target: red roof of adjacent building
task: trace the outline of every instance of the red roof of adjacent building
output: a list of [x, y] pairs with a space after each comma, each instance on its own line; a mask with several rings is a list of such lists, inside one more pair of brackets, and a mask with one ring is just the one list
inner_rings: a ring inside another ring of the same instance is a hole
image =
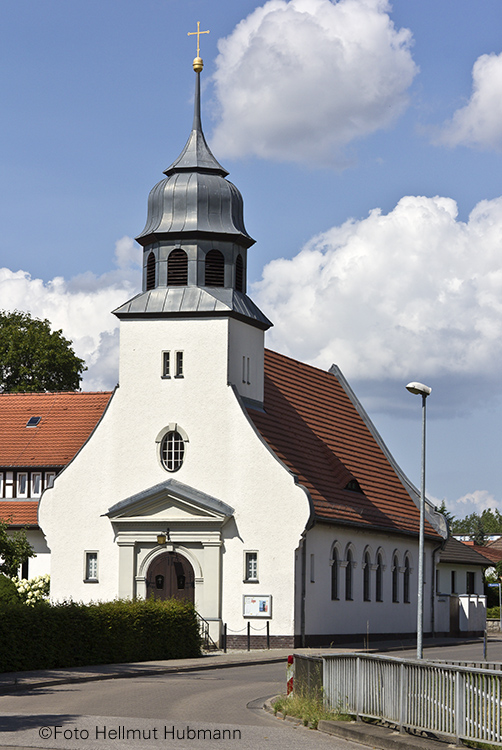
[[[16, 393], [0, 394], [0, 467], [54, 467], [65, 466], [75, 455], [89, 437], [105, 410], [112, 396], [112, 392], [57, 392], [55, 393]], [[37, 426], [26, 427], [31, 417], [41, 417]]]
[[38, 508], [38, 501], [8, 501], [2, 500], [0, 503], [0, 521], [8, 522], [10, 526], [38, 526], [37, 510]]
[[[264, 410], [249, 408], [249, 416], [272, 450], [298, 478], [299, 483], [307, 488], [313, 501], [315, 517], [320, 520], [378, 527], [399, 532], [417, 533], [419, 528], [419, 511], [392, 464], [375, 436], [376, 432], [359, 404], [357, 409], [354, 401], [334, 374], [291, 359], [283, 355], [265, 350], [265, 387]], [[348, 482], [355, 479], [363, 492], [346, 489]], [[426, 534], [438, 535], [426, 521]]]

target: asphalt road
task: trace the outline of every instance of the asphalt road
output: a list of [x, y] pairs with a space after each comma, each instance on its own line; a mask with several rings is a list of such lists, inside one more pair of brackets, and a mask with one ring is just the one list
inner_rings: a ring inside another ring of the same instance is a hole
[[281, 750], [313, 750], [324, 747], [334, 750], [356, 750], [362, 746], [284, 722], [268, 714], [260, 708], [264, 698], [283, 692], [285, 688], [285, 664], [268, 664], [228, 668], [188, 673], [84, 683], [41, 688], [0, 697], [0, 746], [70, 750], [125, 748], [211, 748], [234, 747], [239, 750], [270, 748]]

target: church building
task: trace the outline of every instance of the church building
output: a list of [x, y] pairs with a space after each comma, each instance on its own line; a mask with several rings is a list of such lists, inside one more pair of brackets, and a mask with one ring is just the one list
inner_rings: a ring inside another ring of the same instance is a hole
[[[369, 634], [383, 638], [416, 633], [419, 509], [418, 494], [397, 466], [341, 372], [334, 366], [327, 372], [265, 349], [263, 336], [272, 324], [247, 295], [247, 255], [254, 242], [244, 225], [242, 196], [207, 146], [200, 119], [200, 58], [194, 59], [195, 99], [193, 127], [184, 149], [149, 195], [147, 224], [137, 239], [143, 249], [143, 291], [114, 311], [120, 322], [120, 381], [88, 439], [42, 495], [38, 518], [51, 552], [51, 595], [54, 600], [74, 599], [86, 602], [124, 597], [180, 597], [192, 600], [199, 615], [207, 622], [213, 642], [220, 643], [225, 625], [229, 647], [244, 646], [249, 628], [253, 647], [263, 645], [268, 631], [271, 646], [327, 645]], [[427, 502], [425, 533], [425, 633], [434, 631], [436, 566], [448, 532], [444, 517]], [[482, 595], [481, 567], [474, 588]]]

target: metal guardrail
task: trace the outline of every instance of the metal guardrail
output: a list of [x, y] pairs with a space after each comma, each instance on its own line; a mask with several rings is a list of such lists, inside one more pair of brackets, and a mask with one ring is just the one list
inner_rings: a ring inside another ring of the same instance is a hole
[[473, 740], [502, 746], [502, 672], [498, 669], [482, 669], [452, 664], [424, 661], [415, 661], [383, 656], [351, 653], [331, 655], [316, 658], [295, 655], [295, 691], [317, 692], [321, 688], [326, 703], [334, 710], [356, 716], [383, 720], [398, 726], [402, 731], [406, 729], [426, 731], [456, 738], [457, 743], [461, 740]]

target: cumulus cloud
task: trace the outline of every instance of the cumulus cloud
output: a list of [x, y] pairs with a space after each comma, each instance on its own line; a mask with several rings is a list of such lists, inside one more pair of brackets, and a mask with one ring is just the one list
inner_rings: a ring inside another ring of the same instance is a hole
[[484, 510], [491, 509], [496, 509], [500, 508], [500, 504], [491, 493], [486, 490], [475, 490], [459, 498], [452, 503], [448, 503], [448, 508], [455, 517], [463, 518], [475, 512], [480, 515]]
[[[265, 267], [262, 279], [255, 287], [255, 299], [275, 324], [268, 341], [272, 347], [323, 368], [338, 364], [348, 379], [366, 383], [371, 393], [371, 407], [379, 409], [378, 399], [385, 401], [385, 389], [396, 381], [433, 379], [436, 385], [441, 378], [455, 382], [457, 388], [474, 379], [487, 388], [476, 388], [477, 397], [500, 391], [499, 377], [502, 358], [502, 281], [501, 258], [502, 236], [502, 198], [479, 202], [465, 223], [458, 220], [456, 203], [450, 198], [406, 196], [386, 215], [376, 208], [363, 220], [350, 220], [310, 240], [294, 258], [274, 260]], [[358, 394], [365, 391], [358, 384]], [[446, 400], [451, 387], [443, 395]]]
[[480, 147], [485, 149], [502, 150], [502, 53], [498, 55], [492, 54], [486, 54], [479, 57], [474, 64], [472, 73], [473, 83], [472, 93], [469, 101], [466, 105], [455, 112], [451, 121], [445, 125], [439, 138], [440, 142], [452, 146], [463, 145]]
[[54, 328], [63, 330], [63, 334], [72, 341], [76, 354], [85, 360], [89, 370], [83, 376], [82, 387], [87, 390], [99, 390], [113, 388], [118, 379], [118, 319], [110, 312], [138, 292], [141, 278], [139, 267], [141, 263], [141, 251], [130, 237], [124, 237], [116, 242], [115, 255], [116, 269], [99, 276], [89, 273], [77, 276], [67, 281], [61, 277], [57, 277], [48, 282], [33, 278], [23, 270], [14, 272], [6, 268], [0, 268], [0, 289], [1, 309], [10, 311], [17, 310], [27, 311], [35, 317], [49, 320]]
[[352, 141], [392, 124], [407, 106], [407, 90], [418, 70], [410, 54], [411, 34], [408, 29], [396, 29], [388, 14], [390, 6], [386, 0], [290, 0], [270, 0], [239, 23], [229, 37], [219, 41], [219, 53], [214, 81], [221, 118], [215, 129], [212, 144], [220, 156], [239, 157], [252, 154], [269, 159], [324, 164], [344, 163], [343, 148]]

